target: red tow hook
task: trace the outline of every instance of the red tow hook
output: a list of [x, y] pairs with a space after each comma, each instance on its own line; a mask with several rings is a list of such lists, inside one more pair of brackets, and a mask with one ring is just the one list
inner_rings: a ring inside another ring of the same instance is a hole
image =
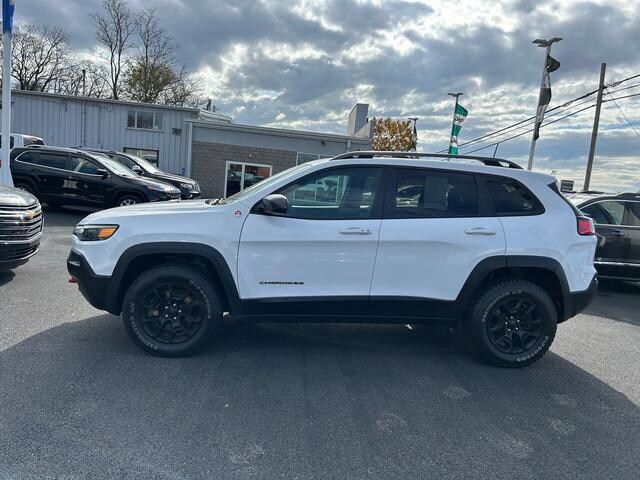
[[77, 278], [72, 276], [70, 278], [69, 276], [68, 283], [73, 284], [77, 284], [78, 282]]

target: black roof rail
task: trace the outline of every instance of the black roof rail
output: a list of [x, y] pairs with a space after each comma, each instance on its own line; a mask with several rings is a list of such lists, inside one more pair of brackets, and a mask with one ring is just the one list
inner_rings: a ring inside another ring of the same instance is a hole
[[333, 160], [355, 158], [393, 157], [398, 158], [432, 158], [452, 160], [453, 159], [471, 160], [478, 161], [488, 166], [492, 166], [505, 167], [517, 169], [522, 169], [522, 167], [514, 162], [505, 159], [488, 157], [465, 155], [457, 155], [417, 152], [405, 152], [383, 151], [351, 151], [336, 156], [330, 159]]
[[624, 192], [617, 195], [616, 194], [617, 197], [626, 198], [636, 199], [640, 199], [640, 193], [630, 192]]

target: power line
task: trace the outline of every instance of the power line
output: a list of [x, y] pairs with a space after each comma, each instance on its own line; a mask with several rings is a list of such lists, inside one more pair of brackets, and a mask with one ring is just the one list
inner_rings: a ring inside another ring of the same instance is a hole
[[620, 112], [625, 120], [629, 125], [638, 137], [640, 138], [640, 135], [634, 126], [629, 120], [621, 108], [616, 101], [616, 100], [609, 92], [607, 88], [607, 93], [611, 98], [611, 100]]
[[[486, 145], [464, 153], [465, 154], [469, 154], [495, 146], [527, 134], [533, 132], [532, 128], [528, 129], [528, 130], [499, 141], [490, 143]], [[541, 128], [575, 115], [596, 106], [596, 104], [591, 104], [591, 105], [570, 113], [552, 121], [542, 124]], [[634, 94], [603, 100], [603, 103], [605, 103], [613, 101], [620, 110], [624, 117], [624, 114], [615, 101], [616, 100], [640, 96], [640, 93]], [[627, 120], [628, 124], [633, 128], [636, 135], [640, 136], [632, 124]]]
[[[470, 154], [505, 142], [514, 139], [532, 132], [533, 128], [513, 136], [509, 137], [498, 142], [495, 142], [479, 148], [472, 150], [468, 152], [464, 152], [464, 154]], [[552, 121], [542, 124], [540, 128], [547, 126], [560, 121], [589, 109], [595, 107], [595, 104], [593, 104], [578, 110], [570, 113]]]
[[[535, 120], [535, 115], [495, 131], [470, 140], [459, 145], [460, 148], [478, 143], [481, 140], [498, 135], [502, 133], [515, 128], [521, 125]], [[575, 102], [586, 98], [598, 92], [598, 88], [566, 102], [551, 109], [547, 110], [547, 115], [554, 111], [568, 106]], [[615, 87], [627, 81], [640, 77], [640, 74], [633, 75], [606, 85], [606, 88], [611, 87]], [[640, 84], [637, 85], [629, 86], [615, 91], [620, 91], [631, 88], [635, 86], [640, 86]], [[448, 149], [444, 149], [436, 153], [444, 152]], [[489, 145], [495, 145], [497, 142], [493, 142]], [[629, 98], [627, 96], [619, 98]], [[588, 103], [586, 102], [582, 102], [581, 104]]]

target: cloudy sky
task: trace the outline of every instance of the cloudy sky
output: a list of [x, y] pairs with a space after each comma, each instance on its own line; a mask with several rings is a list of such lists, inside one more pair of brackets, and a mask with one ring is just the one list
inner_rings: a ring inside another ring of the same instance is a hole
[[[371, 116], [418, 117], [420, 149], [434, 152], [447, 146], [453, 105], [447, 91], [465, 91], [461, 103], [471, 111], [460, 136], [461, 143], [531, 116], [535, 110], [544, 51], [530, 44], [534, 38], [564, 37], [552, 53], [563, 65], [552, 75], [553, 107], [597, 88], [600, 62], [607, 62], [607, 83], [640, 73], [640, 0], [575, 1], [571, 0], [383, 0], [130, 0], [130, 7], [155, 6], [164, 24], [179, 43], [181, 60], [204, 79], [204, 88], [220, 112], [230, 114], [236, 122], [328, 132], [345, 133], [347, 113], [356, 101], [369, 103]], [[640, 188], [640, 96], [604, 104], [592, 188], [615, 190]], [[544, 128], [537, 149], [536, 168], [545, 171], [558, 170], [558, 177], [583, 182], [594, 108]], [[90, 15], [98, 9], [100, 0], [19, 0], [15, 20], [62, 25], [69, 31], [73, 49], [90, 53], [96, 36]], [[501, 144], [497, 154], [527, 164], [530, 134]], [[613, 90], [640, 84], [640, 77], [610, 89]], [[640, 92], [640, 85], [612, 95], [621, 96]], [[478, 153], [493, 154], [493, 147]], [[483, 147], [488, 141], [465, 149]]]

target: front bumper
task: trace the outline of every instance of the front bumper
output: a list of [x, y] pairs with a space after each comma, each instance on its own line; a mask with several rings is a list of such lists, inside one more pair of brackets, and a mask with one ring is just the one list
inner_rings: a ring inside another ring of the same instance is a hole
[[582, 312], [591, 302], [595, 297], [597, 292], [598, 286], [598, 280], [595, 274], [589, 286], [586, 290], [579, 292], [571, 292], [570, 295], [570, 318]]
[[15, 268], [28, 262], [28, 260], [36, 254], [39, 248], [41, 235], [38, 235], [37, 239], [22, 243], [6, 243], [0, 242], [0, 270], [6, 270]]
[[151, 195], [148, 195], [151, 202], [162, 201], [177, 200], [181, 199], [181, 197], [180, 193], [158, 192], [153, 192], [155, 193]]
[[76, 279], [80, 292], [91, 305], [100, 310], [105, 310], [114, 313], [117, 309], [112, 299], [111, 277], [107, 276], [102, 276], [95, 274], [84, 257], [72, 249], [67, 260], [67, 268], [70, 275]]
[[180, 194], [181, 199], [185, 200], [196, 199], [200, 197], [202, 192], [195, 190], [181, 189], [181, 196]]

